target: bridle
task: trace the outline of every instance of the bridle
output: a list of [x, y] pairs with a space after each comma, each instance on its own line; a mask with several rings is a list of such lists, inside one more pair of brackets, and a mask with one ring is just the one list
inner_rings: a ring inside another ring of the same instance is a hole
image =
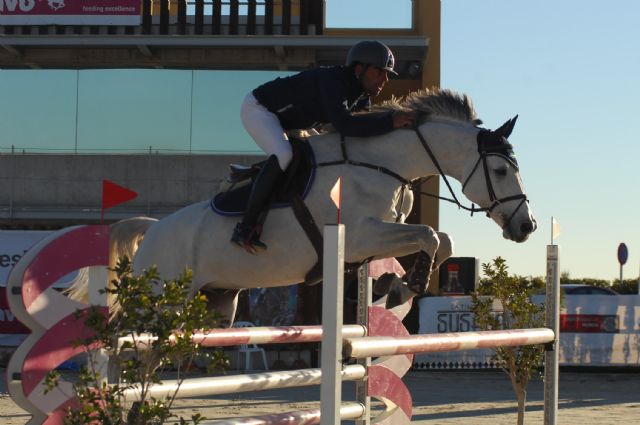
[[[494, 132], [488, 130], [482, 129], [478, 132], [477, 139], [479, 157], [472, 170], [463, 182], [462, 187], [462, 192], [481, 164], [484, 172], [485, 181], [491, 204], [487, 207], [476, 207], [473, 204], [469, 207], [462, 205], [458, 199], [432, 150], [416, 124], [413, 128], [426, 152], [442, 177], [451, 195], [451, 198], [444, 197], [420, 191], [419, 194], [450, 202], [455, 204], [462, 209], [471, 212], [471, 215], [476, 212], [485, 212], [488, 217], [494, 209], [503, 203], [507, 202], [520, 200], [520, 202], [502, 226], [503, 229], [507, 227], [517, 212], [525, 202], [529, 202], [525, 193], [499, 198], [496, 196], [492, 181], [490, 176], [487, 158], [491, 156], [497, 156], [502, 158], [509, 162], [517, 170], [518, 166], [513, 155], [513, 148], [498, 131]], [[425, 178], [417, 183], [426, 182]]]
[[[487, 161], [488, 156], [498, 156], [508, 161], [514, 168], [519, 169], [513, 153], [512, 145], [507, 142], [502, 127], [495, 131], [481, 129], [477, 136], [479, 158], [462, 185], [463, 190], [481, 164], [484, 171], [485, 180], [491, 203], [488, 207], [477, 207], [473, 204], [469, 207], [465, 206], [460, 202], [433, 152], [418, 127], [417, 120], [413, 128], [426, 152], [442, 177], [452, 197], [450, 198], [416, 190], [417, 187], [432, 177], [414, 179], [410, 181], [389, 169], [383, 166], [352, 160], [348, 158], [344, 135], [341, 139], [341, 145], [342, 159], [333, 161], [324, 162], [316, 164], [317, 167], [341, 165], [347, 164], [372, 169], [392, 177], [402, 183], [402, 191], [409, 189], [421, 195], [439, 199], [456, 204], [461, 209], [469, 211], [472, 215], [476, 212], [485, 212], [488, 217], [495, 208], [505, 202], [521, 200], [518, 205], [502, 226], [503, 229], [507, 227], [517, 212], [528, 199], [525, 193], [500, 198], [496, 196], [490, 176]], [[401, 193], [401, 198], [400, 210], [405, 197]], [[515, 117], [510, 123], [511, 126], [515, 123]]]

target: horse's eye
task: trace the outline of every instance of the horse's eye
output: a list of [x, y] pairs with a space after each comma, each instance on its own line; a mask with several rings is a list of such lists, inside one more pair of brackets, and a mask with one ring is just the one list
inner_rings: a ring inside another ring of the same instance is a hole
[[503, 177], [507, 175], [507, 171], [506, 167], [502, 167], [494, 169], [495, 174], [499, 176]]

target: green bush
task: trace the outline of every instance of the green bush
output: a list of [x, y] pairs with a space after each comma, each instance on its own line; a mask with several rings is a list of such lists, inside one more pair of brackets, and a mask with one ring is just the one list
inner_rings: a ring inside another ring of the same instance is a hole
[[[544, 305], [535, 304], [531, 300], [532, 295], [540, 292], [544, 287], [544, 282], [540, 279], [530, 279], [515, 275], [509, 275], [505, 259], [498, 257], [493, 262], [481, 265], [485, 276], [476, 292], [472, 293], [472, 310], [475, 316], [476, 327], [482, 330], [500, 330], [537, 328], [544, 327]], [[544, 358], [544, 345], [527, 345], [522, 346], [494, 348], [496, 358], [502, 369], [509, 377], [518, 402], [518, 425], [523, 424], [526, 401], [526, 390], [529, 380], [538, 369]], [[494, 299], [501, 304], [503, 311], [501, 315], [497, 315], [493, 310]]]
[[[194, 359], [203, 356], [199, 346], [192, 342], [192, 335], [196, 332], [219, 326], [220, 317], [214, 312], [208, 310], [206, 297], [199, 293], [192, 297], [191, 292], [192, 273], [186, 269], [177, 280], [161, 280], [155, 267], [145, 271], [141, 276], [133, 276], [129, 258], [123, 258], [114, 269], [117, 275], [111, 288], [103, 291], [114, 295], [118, 311], [108, 320], [97, 307], [90, 308], [84, 324], [95, 334], [78, 342], [87, 352], [99, 345], [109, 354], [111, 368], [117, 370], [118, 384], [108, 385], [98, 371], [90, 355], [87, 366], [82, 370], [74, 387], [79, 403], [77, 407], [70, 409], [65, 420], [65, 424], [82, 425], [92, 423], [110, 425], [128, 424], [133, 425], [160, 424], [170, 420], [182, 424], [190, 423], [199, 424], [204, 418], [197, 413], [188, 420], [171, 415], [170, 409], [178, 390], [162, 399], [151, 397], [148, 392], [152, 386], [161, 382], [160, 373], [170, 369], [180, 384], [184, 380], [186, 372], [192, 368]], [[209, 354], [209, 369], [225, 368], [229, 361], [219, 352]], [[148, 333], [157, 336], [146, 350], [137, 335]], [[124, 401], [123, 393], [130, 388], [136, 388], [137, 402]], [[46, 377], [49, 390], [56, 385], [61, 376], [55, 372]], [[133, 341], [118, 345], [119, 337], [131, 337]]]

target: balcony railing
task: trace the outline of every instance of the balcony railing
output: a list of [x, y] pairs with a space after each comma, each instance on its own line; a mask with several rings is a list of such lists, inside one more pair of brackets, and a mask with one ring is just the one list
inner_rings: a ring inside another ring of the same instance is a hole
[[322, 35], [324, 27], [324, 0], [142, 0], [141, 26], [75, 25], [8, 25], [0, 26], [0, 34], [13, 35], [178, 35]]

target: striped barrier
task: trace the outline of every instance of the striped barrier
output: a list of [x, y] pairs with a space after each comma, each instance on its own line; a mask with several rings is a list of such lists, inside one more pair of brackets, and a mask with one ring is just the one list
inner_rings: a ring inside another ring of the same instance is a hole
[[[192, 337], [193, 342], [205, 347], [215, 347], [234, 346], [244, 344], [274, 344], [320, 342], [322, 338], [322, 325], [309, 325], [307, 326], [252, 327], [217, 329], [194, 333]], [[119, 344], [127, 343], [135, 346], [140, 349], [147, 349], [157, 338], [150, 334], [138, 334], [140, 335], [123, 337], [119, 339]], [[349, 338], [365, 337], [367, 329], [361, 325], [344, 325], [342, 334]], [[169, 337], [170, 341], [176, 337]]]
[[551, 329], [543, 328], [533, 329], [503, 330], [457, 333], [448, 333], [428, 335], [413, 335], [405, 338], [395, 337], [377, 337], [347, 338], [344, 343], [343, 356], [351, 358], [362, 358], [378, 356], [390, 356], [404, 354], [413, 354], [431, 352], [457, 351], [475, 349], [543, 344], [554, 341], [555, 335]]
[[[412, 399], [401, 378], [411, 367], [414, 353], [430, 351], [443, 351], [555, 342], [555, 334], [550, 328], [432, 335], [409, 335], [401, 321], [410, 308], [408, 304], [385, 311], [383, 298], [371, 306], [370, 282], [360, 282], [359, 313], [362, 325], [342, 325], [342, 253], [344, 230], [341, 226], [326, 226], [336, 234], [324, 237], [331, 242], [325, 248], [324, 284], [334, 281], [335, 285], [325, 287], [323, 299], [323, 326], [301, 326], [216, 329], [193, 335], [193, 341], [204, 346], [217, 347], [247, 344], [322, 342], [322, 368], [228, 376], [185, 379], [180, 385], [175, 381], [165, 381], [149, 390], [154, 397], [163, 397], [178, 390], [177, 398], [202, 396], [314, 385], [321, 385], [321, 408], [250, 418], [238, 418], [206, 423], [231, 424], [335, 424], [342, 420], [355, 420], [359, 424], [377, 423], [398, 425], [409, 424], [412, 414]], [[104, 286], [107, 279], [107, 264], [108, 228], [104, 226], [79, 226], [60, 230], [32, 248], [15, 267], [8, 284], [9, 303], [16, 317], [32, 329], [32, 333], [11, 358], [7, 370], [9, 391], [16, 404], [33, 414], [30, 424], [61, 424], [66, 408], [73, 404], [71, 383], [64, 383], [53, 391], [45, 393], [43, 383], [48, 372], [81, 351], [72, 344], [79, 336], [87, 336], [82, 322], [72, 318], [77, 310], [86, 311], [89, 306], [70, 300], [50, 287], [57, 279], [80, 268], [88, 267], [91, 284], [90, 303], [105, 306], [104, 294], [101, 299], [96, 287]], [[341, 386], [343, 381], [356, 381], [358, 394], [357, 402], [342, 403]], [[133, 338], [120, 338], [119, 343], [133, 342], [141, 349], [148, 348], [155, 339], [153, 335], [143, 334]], [[371, 418], [370, 401], [372, 397], [381, 400], [385, 407], [375, 418]], [[93, 355], [103, 363], [98, 369], [105, 371], [107, 359], [97, 349]], [[342, 357], [361, 359], [359, 364], [343, 365]], [[128, 400], [136, 400], [136, 388], [127, 391]], [[553, 401], [547, 403], [545, 390], [545, 406], [553, 407]]]
[[[71, 383], [63, 381], [51, 392], [44, 392], [45, 375], [63, 362], [81, 353], [83, 347], [75, 347], [74, 343], [79, 337], [89, 337], [82, 320], [76, 321], [74, 316], [77, 311], [86, 312], [90, 306], [71, 300], [51, 287], [58, 279], [81, 268], [88, 267], [90, 284], [89, 295], [92, 305], [106, 305], [105, 295], [98, 292], [107, 282], [109, 230], [107, 226], [77, 226], [60, 230], [34, 246], [14, 269], [8, 283], [9, 303], [16, 317], [33, 331], [11, 358], [7, 371], [8, 389], [16, 404], [33, 415], [29, 424], [61, 424], [66, 408], [73, 405]], [[189, 379], [182, 381], [177, 397], [187, 397], [313, 385], [321, 384], [322, 369], [305, 369], [294, 371], [270, 372], [258, 374]], [[272, 344], [318, 342], [323, 338], [323, 326], [287, 326], [219, 329], [193, 334], [193, 341], [207, 347], [218, 347], [245, 344]], [[319, 423], [320, 409], [300, 412], [289, 412], [244, 422], [234, 419], [238, 423], [292, 423], [293, 418], [298, 418], [306, 423]], [[340, 403], [338, 410], [342, 419], [356, 419], [368, 414], [364, 403]], [[340, 369], [341, 379], [347, 381], [364, 381], [368, 368], [363, 365], [350, 365]], [[172, 393], [179, 387], [177, 381], [166, 381], [152, 387], [151, 393], [157, 397]], [[147, 333], [133, 338], [121, 338], [118, 343], [133, 342], [141, 349], [149, 348], [156, 337]], [[341, 330], [345, 337], [354, 338], [366, 336], [367, 328], [361, 325], [347, 325]], [[108, 359], [97, 350], [98, 368], [106, 376]], [[136, 392], [134, 388], [125, 394], [129, 399], [136, 400]], [[376, 320], [372, 320], [373, 326], [369, 329], [375, 329]], [[105, 306], [103, 313], [108, 314]]]

